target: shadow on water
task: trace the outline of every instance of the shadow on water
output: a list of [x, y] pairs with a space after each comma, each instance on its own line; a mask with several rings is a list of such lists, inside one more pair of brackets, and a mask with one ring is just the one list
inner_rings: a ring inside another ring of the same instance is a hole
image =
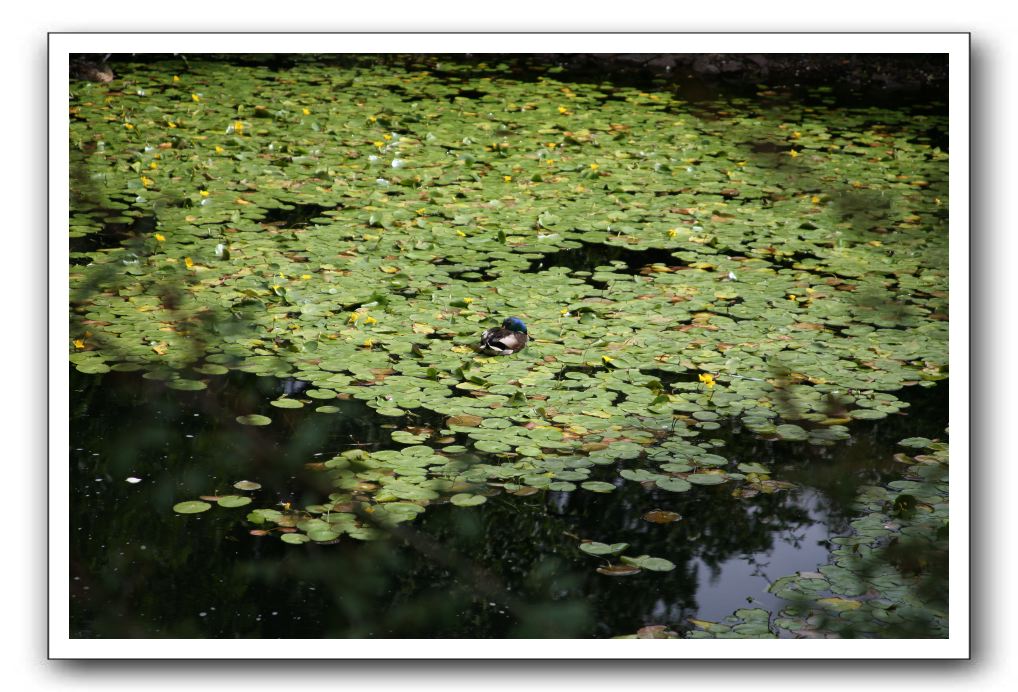
[[[285, 393], [298, 394], [299, 383], [239, 373], [211, 379], [208, 391], [179, 392], [130, 372], [85, 376], [72, 370], [70, 477], [71, 630], [74, 637], [608, 637], [658, 623], [680, 628], [686, 617], [720, 618], [750, 600], [766, 608], [777, 604], [765, 591], [770, 580], [828, 562], [828, 538], [844, 531], [856, 487], [891, 477], [896, 441], [911, 435], [942, 436], [947, 385], [909, 391], [910, 415], [857, 425], [851, 440], [829, 447], [770, 442], [747, 437], [734, 428], [713, 433], [729, 445], [721, 452], [733, 461], [773, 463], [778, 477], [800, 484], [794, 491], [734, 499], [724, 485], [676, 495], [625, 481], [610, 494], [550, 492], [526, 497], [495, 495], [479, 508], [435, 504], [392, 540], [373, 543], [345, 539], [335, 545], [290, 546], [273, 537], [249, 536], [245, 509], [217, 508], [200, 515], [176, 515], [171, 505], [206, 494], [233, 492], [232, 483], [244, 479], [262, 483], [252, 507], [268, 507], [286, 499], [300, 505], [317, 501], [330, 491], [325, 473], [304, 467], [356, 446], [395, 447], [388, 434], [394, 426], [435, 425], [438, 420], [386, 420], [357, 400], [336, 400], [340, 413], [277, 409], [267, 403]], [[611, 578], [594, 571], [604, 561], [579, 552], [580, 539], [631, 543], [626, 554], [662, 556], [677, 564], [675, 571]], [[663, 526], [641, 518], [652, 508], [676, 511], [683, 519]], [[259, 412], [274, 418], [271, 426], [257, 428], [237, 425], [235, 416]]]
[[637, 274], [641, 268], [656, 264], [675, 266], [683, 264], [669, 250], [660, 248], [649, 248], [638, 250], [607, 244], [581, 243], [579, 247], [573, 247], [553, 252], [532, 261], [527, 271], [532, 272], [540, 271], [555, 267], [564, 267], [575, 272], [594, 272], [597, 268], [602, 267], [625, 273]]

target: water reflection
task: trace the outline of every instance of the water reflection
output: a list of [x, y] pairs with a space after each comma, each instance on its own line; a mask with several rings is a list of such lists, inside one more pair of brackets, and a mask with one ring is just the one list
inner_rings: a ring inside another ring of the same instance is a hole
[[[265, 507], [285, 498], [300, 505], [319, 501], [331, 490], [324, 475], [304, 467], [356, 445], [391, 446], [389, 432], [360, 401], [339, 401], [339, 415], [270, 408], [266, 402], [296, 383], [237, 373], [211, 380], [207, 392], [180, 392], [130, 372], [85, 376], [72, 369], [70, 538], [72, 637], [608, 637], [658, 623], [680, 628], [688, 616], [716, 619], [746, 604], [748, 597], [765, 608], [776, 604], [765, 592], [768, 581], [827, 562], [827, 537], [846, 531], [858, 484], [886, 481], [895, 473], [891, 459], [896, 441], [911, 435], [937, 436], [943, 429], [947, 386], [910, 390], [911, 414], [857, 426], [853, 439], [831, 447], [765, 442], [731, 430], [716, 431], [728, 459], [773, 464], [782, 478], [800, 484], [797, 490], [737, 500], [722, 486], [675, 494], [627, 482], [612, 493], [551, 493], [522, 497], [497, 495], [478, 508], [434, 506], [390, 541], [363, 544], [347, 538], [336, 545], [289, 546], [274, 538], [249, 536], [244, 509], [220, 509], [193, 516], [176, 515], [170, 509], [175, 502], [225, 490], [242, 478], [262, 483], [256, 502]], [[674, 571], [612, 578], [593, 571], [603, 562], [576, 549], [581, 539], [631, 543], [626, 554], [662, 556], [678, 565]], [[263, 429], [238, 426], [234, 416], [254, 412], [270, 413], [275, 423]], [[651, 508], [678, 512], [682, 521], [653, 525], [641, 518]]]

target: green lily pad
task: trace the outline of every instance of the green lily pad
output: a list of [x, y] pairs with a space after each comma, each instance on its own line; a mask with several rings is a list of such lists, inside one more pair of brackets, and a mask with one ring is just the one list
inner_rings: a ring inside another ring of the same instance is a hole
[[459, 493], [450, 497], [450, 503], [460, 507], [474, 506], [482, 504], [487, 500], [486, 496], [467, 493]]
[[286, 409], [294, 409], [301, 408], [305, 405], [301, 401], [293, 399], [278, 399], [268, 402], [274, 407]]
[[660, 478], [654, 483], [660, 488], [672, 492], [685, 492], [691, 489], [691, 484], [686, 480], [678, 478], [664, 477], [666, 478]]
[[249, 415], [237, 416], [236, 421], [242, 425], [257, 426], [263, 426], [268, 425], [272, 422], [270, 417], [258, 414], [247, 414]]
[[218, 505], [225, 508], [234, 508], [244, 506], [252, 502], [251, 497], [232, 495], [228, 495], [226, 496], [220, 496], [217, 501]]
[[629, 543], [622, 543], [608, 544], [592, 542], [584, 542], [579, 545], [579, 549], [587, 554], [599, 556], [616, 554], [620, 553], [628, 547]]
[[661, 558], [653, 557], [646, 555], [635, 557], [622, 556], [620, 560], [625, 564], [637, 567], [647, 570], [663, 572], [675, 569], [675, 564], [668, 560]]
[[185, 514], [193, 514], [203, 512], [208, 510], [211, 508], [211, 504], [201, 501], [185, 501], [176, 504], [173, 506], [173, 510], [178, 513]]

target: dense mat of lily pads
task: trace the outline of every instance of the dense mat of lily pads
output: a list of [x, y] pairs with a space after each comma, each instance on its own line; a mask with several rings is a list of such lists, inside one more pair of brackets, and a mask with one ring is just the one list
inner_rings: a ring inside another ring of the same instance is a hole
[[[412, 519], [432, 502], [478, 505], [492, 492], [612, 492], [618, 482], [639, 482], [679, 493], [728, 482], [738, 494], [781, 490], [759, 463], [731, 464], [710, 434], [731, 418], [755, 435], [825, 444], [847, 438], [852, 419], [877, 419], [904, 410], [896, 391], [947, 377], [947, 155], [930, 139], [945, 119], [872, 108], [836, 108], [821, 95], [805, 106], [759, 97], [690, 105], [662, 91], [557, 81], [552, 72], [534, 81], [518, 81], [494, 64], [483, 78], [455, 65], [394, 66], [306, 64], [282, 72], [194, 60], [186, 72], [179, 63], [125, 65], [111, 84], [73, 83], [70, 107], [72, 363], [85, 373], [135, 369], [178, 389], [199, 389], [231, 369], [308, 382], [311, 388], [271, 401], [278, 408], [314, 407], [327, 420], [345, 399], [358, 399], [394, 423], [391, 450], [345, 450], [321, 466], [336, 484], [328, 503], [305, 508], [256, 507], [248, 517], [292, 543], [375, 537], [387, 526]], [[528, 322], [531, 344], [513, 357], [484, 357], [472, 349], [480, 333], [512, 314]], [[239, 414], [237, 425], [272, 425], [272, 409]], [[627, 562], [662, 567], [657, 556], [627, 556]], [[209, 503], [187, 499], [177, 511], [203, 511]], [[238, 494], [216, 500], [228, 508], [249, 504]]]

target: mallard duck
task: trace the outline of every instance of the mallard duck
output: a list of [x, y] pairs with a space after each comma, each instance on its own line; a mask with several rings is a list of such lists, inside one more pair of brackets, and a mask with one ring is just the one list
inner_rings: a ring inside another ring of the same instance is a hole
[[508, 355], [521, 351], [527, 344], [529, 339], [526, 325], [519, 317], [509, 317], [504, 320], [500, 328], [490, 328], [483, 332], [480, 339], [479, 350], [490, 355]]

